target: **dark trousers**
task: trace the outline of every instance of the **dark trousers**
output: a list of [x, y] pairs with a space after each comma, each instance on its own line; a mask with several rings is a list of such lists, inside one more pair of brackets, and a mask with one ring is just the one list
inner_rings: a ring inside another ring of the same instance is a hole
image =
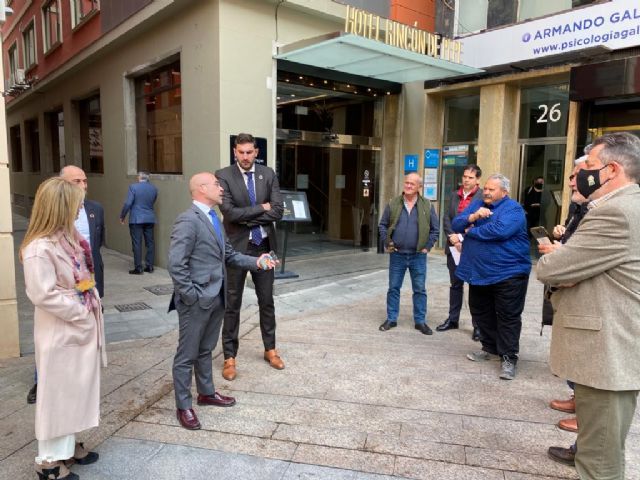
[[[449, 309], [448, 320], [452, 323], [458, 325], [460, 314], [463, 302], [464, 286], [464, 282], [457, 277], [456, 278], [455, 272], [457, 268], [452, 255], [448, 254], [447, 257], [447, 266], [449, 273], [450, 280], [449, 301]], [[476, 325], [474, 319], [472, 317], [472, 323], [475, 328]]]
[[476, 326], [480, 329], [482, 349], [489, 353], [508, 357], [513, 360], [518, 360], [519, 342], [522, 324], [521, 314], [524, 308], [525, 300], [528, 284], [528, 275], [519, 275], [497, 283], [489, 285], [469, 285], [469, 304], [472, 317], [475, 321]]
[[142, 224], [129, 224], [130, 233], [132, 242], [132, 247], [134, 259], [134, 267], [138, 270], [142, 270], [142, 239], [144, 236], [144, 240], [146, 251], [145, 262], [147, 267], [154, 267], [154, 252], [155, 248], [154, 241], [154, 223], [144, 223]]
[[[222, 332], [222, 337], [224, 358], [236, 357], [238, 351], [239, 339], [240, 312], [247, 270], [228, 267], [226, 280], [227, 300]], [[260, 327], [265, 350], [275, 349], [276, 337], [275, 333], [276, 327], [275, 312], [273, 296], [274, 270], [266, 270], [252, 271], [251, 273], [258, 300]], [[252, 256], [258, 257], [264, 253], [268, 253], [270, 249], [268, 238], [265, 238], [259, 247], [249, 242], [246, 254]]]

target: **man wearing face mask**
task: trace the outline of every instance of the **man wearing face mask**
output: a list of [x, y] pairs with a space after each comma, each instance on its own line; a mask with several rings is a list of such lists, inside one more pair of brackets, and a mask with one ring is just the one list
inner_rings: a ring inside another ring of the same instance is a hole
[[540, 176], [535, 178], [532, 186], [531, 186], [525, 190], [523, 206], [527, 215], [527, 228], [529, 229], [540, 224], [541, 204], [542, 193], [544, 185], [544, 178]]
[[588, 212], [571, 238], [564, 246], [542, 257], [537, 266], [538, 279], [558, 288], [552, 297], [555, 312], [551, 346], [550, 365], [554, 374], [575, 381], [576, 412], [579, 426], [575, 459], [576, 469], [581, 479], [624, 479], [625, 442], [635, 411], [640, 383], [640, 212], [640, 139], [628, 133], [611, 133], [596, 139], [588, 157], [592, 160], [599, 159], [603, 166], [579, 171], [576, 177], [577, 190], [589, 201]]

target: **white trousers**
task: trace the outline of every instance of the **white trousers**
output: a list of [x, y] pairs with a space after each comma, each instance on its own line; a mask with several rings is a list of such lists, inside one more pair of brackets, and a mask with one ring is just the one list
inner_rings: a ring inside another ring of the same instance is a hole
[[35, 462], [40, 465], [44, 462], [54, 462], [60, 460], [66, 460], [73, 457], [75, 449], [75, 434], [69, 434], [71, 435], [62, 436], [47, 440], [38, 440], [38, 455], [35, 459]]

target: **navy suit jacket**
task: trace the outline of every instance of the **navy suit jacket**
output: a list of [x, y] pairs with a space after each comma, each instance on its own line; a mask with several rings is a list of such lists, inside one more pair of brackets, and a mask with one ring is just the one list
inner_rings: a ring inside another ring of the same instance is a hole
[[157, 188], [152, 184], [148, 182], [139, 182], [129, 186], [127, 198], [121, 210], [120, 219], [124, 219], [129, 213], [129, 224], [143, 224], [147, 223], [156, 224], [156, 218], [154, 210], [154, 206], [157, 196]]
[[104, 295], [104, 267], [100, 249], [104, 245], [105, 241], [104, 211], [102, 206], [97, 202], [85, 199], [84, 204], [85, 211], [88, 219], [90, 234], [92, 256], [94, 264], [94, 274], [97, 288], [101, 299]]

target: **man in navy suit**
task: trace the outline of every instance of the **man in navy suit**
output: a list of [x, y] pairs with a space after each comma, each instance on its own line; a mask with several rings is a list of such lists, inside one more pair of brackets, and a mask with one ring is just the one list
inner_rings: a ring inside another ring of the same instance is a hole
[[[246, 133], [240, 133], [235, 138], [233, 151], [236, 163], [220, 170], [216, 174], [224, 193], [220, 209], [224, 217], [224, 226], [234, 250], [255, 257], [277, 249], [276, 234], [274, 223], [282, 218], [284, 207], [276, 174], [270, 167], [256, 163], [256, 159], [259, 153], [254, 137]], [[240, 313], [245, 282], [248, 269], [230, 266], [227, 270], [226, 287], [228, 300], [222, 330], [223, 351], [225, 360], [222, 375], [227, 381], [236, 378], [236, 364], [235, 359], [239, 346]], [[265, 351], [264, 358], [273, 368], [281, 370], [285, 366], [276, 349], [276, 321], [273, 295], [274, 271], [272, 270], [251, 271], [259, 306], [259, 321]]]
[[157, 188], [149, 182], [149, 174], [145, 172], [138, 172], [138, 183], [130, 185], [127, 198], [122, 208], [119, 221], [123, 224], [128, 213], [129, 215], [129, 226], [132, 243], [132, 247], [134, 258], [134, 269], [129, 271], [130, 274], [142, 274], [142, 237], [144, 237], [146, 252], [144, 271], [150, 273], [154, 272], [154, 227], [156, 220], [154, 209], [154, 204], [157, 198]]
[[[76, 230], [90, 243], [94, 267], [94, 277], [99, 294], [101, 298], [104, 296], [104, 267], [100, 249], [104, 244], [105, 237], [104, 216], [104, 210], [100, 203], [85, 199], [75, 222]], [[80, 168], [73, 165], [69, 165], [62, 168], [59, 175], [63, 179], [80, 187], [86, 192], [88, 187], [86, 173]], [[27, 394], [27, 403], [32, 404], [36, 402], [37, 394], [37, 372], [34, 385]]]

